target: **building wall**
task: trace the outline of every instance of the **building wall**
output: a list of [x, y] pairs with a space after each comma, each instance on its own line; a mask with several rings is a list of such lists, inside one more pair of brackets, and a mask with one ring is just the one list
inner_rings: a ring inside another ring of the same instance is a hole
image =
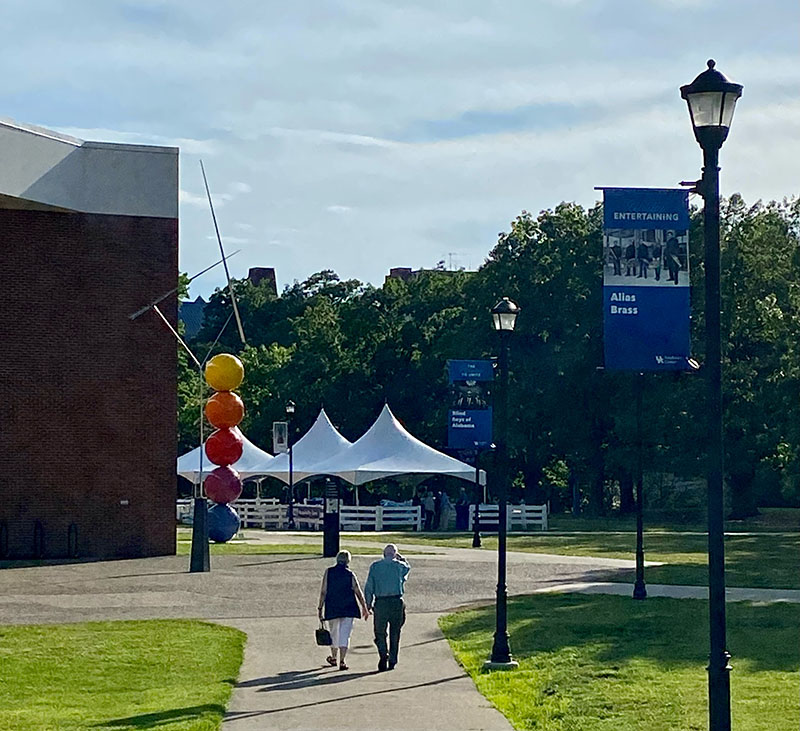
[[[174, 218], [0, 209], [0, 244], [4, 266], [0, 270], [0, 526], [0, 550], [10, 558], [34, 557], [36, 524], [40, 524], [44, 557], [67, 556], [69, 526], [76, 525], [79, 557], [136, 557], [167, 554], [175, 552], [176, 342], [152, 310], [133, 322], [129, 315], [177, 285], [178, 221]], [[172, 296], [159, 306], [173, 325], [176, 321], [177, 300]]]

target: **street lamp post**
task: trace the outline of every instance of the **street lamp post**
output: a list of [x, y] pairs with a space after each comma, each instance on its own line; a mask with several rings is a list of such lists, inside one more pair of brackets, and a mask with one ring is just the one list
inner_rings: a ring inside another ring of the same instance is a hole
[[721, 341], [719, 170], [719, 151], [728, 135], [736, 103], [744, 87], [729, 80], [715, 68], [715, 62], [709, 59], [707, 70], [697, 76], [692, 83], [681, 87], [681, 95], [687, 102], [695, 137], [703, 151], [704, 162], [703, 173], [697, 189], [704, 199], [706, 361], [708, 433], [707, 462], [710, 649], [708, 670], [709, 688], [709, 719], [710, 731], [729, 731], [731, 727], [730, 700], [730, 656], [726, 649], [726, 608], [725, 603], [723, 478], [724, 472]]
[[285, 410], [288, 424], [287, 433], [288, 458], [289, 464], [289, 500], [287, 518], [287, 525], [288, 529], [292, 530], [296, 527], [294, 519], [294, 492], [293, 469], [293, 451], [292, 428], [292, 421], [295, 411], [295, 404], [292, 400], [288, 400], [285, 406]]
[[480, 451], [478, 447], [475, 448], [475, 480], [474, 503], [474, 508], [472, 526], [473, 530], [472, 547], [478, 548], [482, 547], [480, 531], [480, 514], [481, 496], [480, 473], [479, 463]]
[[507, 622], [506, 553], [507, 523], [507, 484], [509, 477], [508, 450], [507, 444], [509, 391], [508, 386], [508, 340], [513, 331], [520, 308], [505, 296], [491, 311], [494, 327], [500, 334], [500, 355], [499, 359], [500, 381], [500, 397], [498, 401], [496, 439], [498, 510], [498, 578], [496, 598], [496, 630], [490, 659], [484, 665], [485, 669], [512, 669], [518, 667], [518, 663], [513, 660], [510, 652]]

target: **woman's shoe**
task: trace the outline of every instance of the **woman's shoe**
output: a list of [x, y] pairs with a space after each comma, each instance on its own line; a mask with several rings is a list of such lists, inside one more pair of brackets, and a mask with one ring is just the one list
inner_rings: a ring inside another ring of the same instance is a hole
[[345, 662], [341, 662], [339, 665], [339, 670], [347, 670], [349, 669], [346, 663]]
[[336, 658], [332, 656], [328, 656], [325, 660], [329, 663], [328, 664], [335, 667], [337, 664], [337, 660]]

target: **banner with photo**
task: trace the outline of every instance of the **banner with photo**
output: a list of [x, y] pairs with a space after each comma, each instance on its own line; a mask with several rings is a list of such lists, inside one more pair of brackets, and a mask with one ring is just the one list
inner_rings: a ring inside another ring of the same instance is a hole
[[487, 447], [492, 441], [492, 424], [491, 385], [494, 377], [492, 360], [448, 360], [448, 378], [451, 389], [451, 408], [448, 415], [448, 448], [458, 450], [475, 450]]
[[644, 371], [687, 370], [690, 353], [690, 298], [688, 240], [689, 219], [688, 191], [673, 189], [604, 188], [603, 272], [604, 326], [604, 356], [606, 369]]

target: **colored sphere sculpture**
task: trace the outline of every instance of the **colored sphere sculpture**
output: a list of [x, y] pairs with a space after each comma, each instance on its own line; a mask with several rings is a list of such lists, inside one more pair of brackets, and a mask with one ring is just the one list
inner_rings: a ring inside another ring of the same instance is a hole
[[205, 479], [204, 484], [206, 496], [216, 503], [229, 503], [233, 502], [241, 495], [242, 489], [242, 484], [238, 473], [229, 466], [215, 468]]
[[244, 370], [243, 365], [237, 357], [229, 354], [218, 354], [209, 360], [205, 368], [205, 379], [209, 386], [217, 391], [232, 391], [237, 388], [242, 383], [244, 375]]
[[231, 467], [241, 458], [243, 450], [243, 436], [237, 427], [244, 415], [244, 406], [240, 396], [232, 391], [243, 382], [244, 369], [240, 360], [231, 354], [219, 354], [208, 361], [205, 368], [205, 379], [208, 385], [217, 392], [208, 401], [204, 410], [207, 419], [217, 429], [206, 439], [205, 452], [209, 460], [218, 467], [207, 476], [204, 482], [205, 496], [215, 503], [208, 512], [208, 534], [211, 541], [227, 542], [239, 531], [240, 522], [238, 515], [228, 503], [235, 501], [241, 495], [242, 485], [238, 472]]
[[239, 517], [235, 511], [230, 505], [222, 503], [217, 503], [210, 508], [208, 512], [208, 532], [210, 540], [220, 544], [228, 541], [238, 532], [240, 525], [240, 521]]
[[205, 449], [208, 459], [214, 464], [220, 466], [225, 466], [233, 464], [241, 458], [243, 450], [243, 439], [241, 434], [238, 429], [219, 429], [213, 432], [206, 441]]
[[241, 421], [244, 415], [244, 405], [241, 398], [236, 393], [228, 391], [222, 391], [214, 394], [208, 401], [205, 407], [205, 413], [206, 417], [211, 424], [218, 428], [231, 428], [237, 426]]

